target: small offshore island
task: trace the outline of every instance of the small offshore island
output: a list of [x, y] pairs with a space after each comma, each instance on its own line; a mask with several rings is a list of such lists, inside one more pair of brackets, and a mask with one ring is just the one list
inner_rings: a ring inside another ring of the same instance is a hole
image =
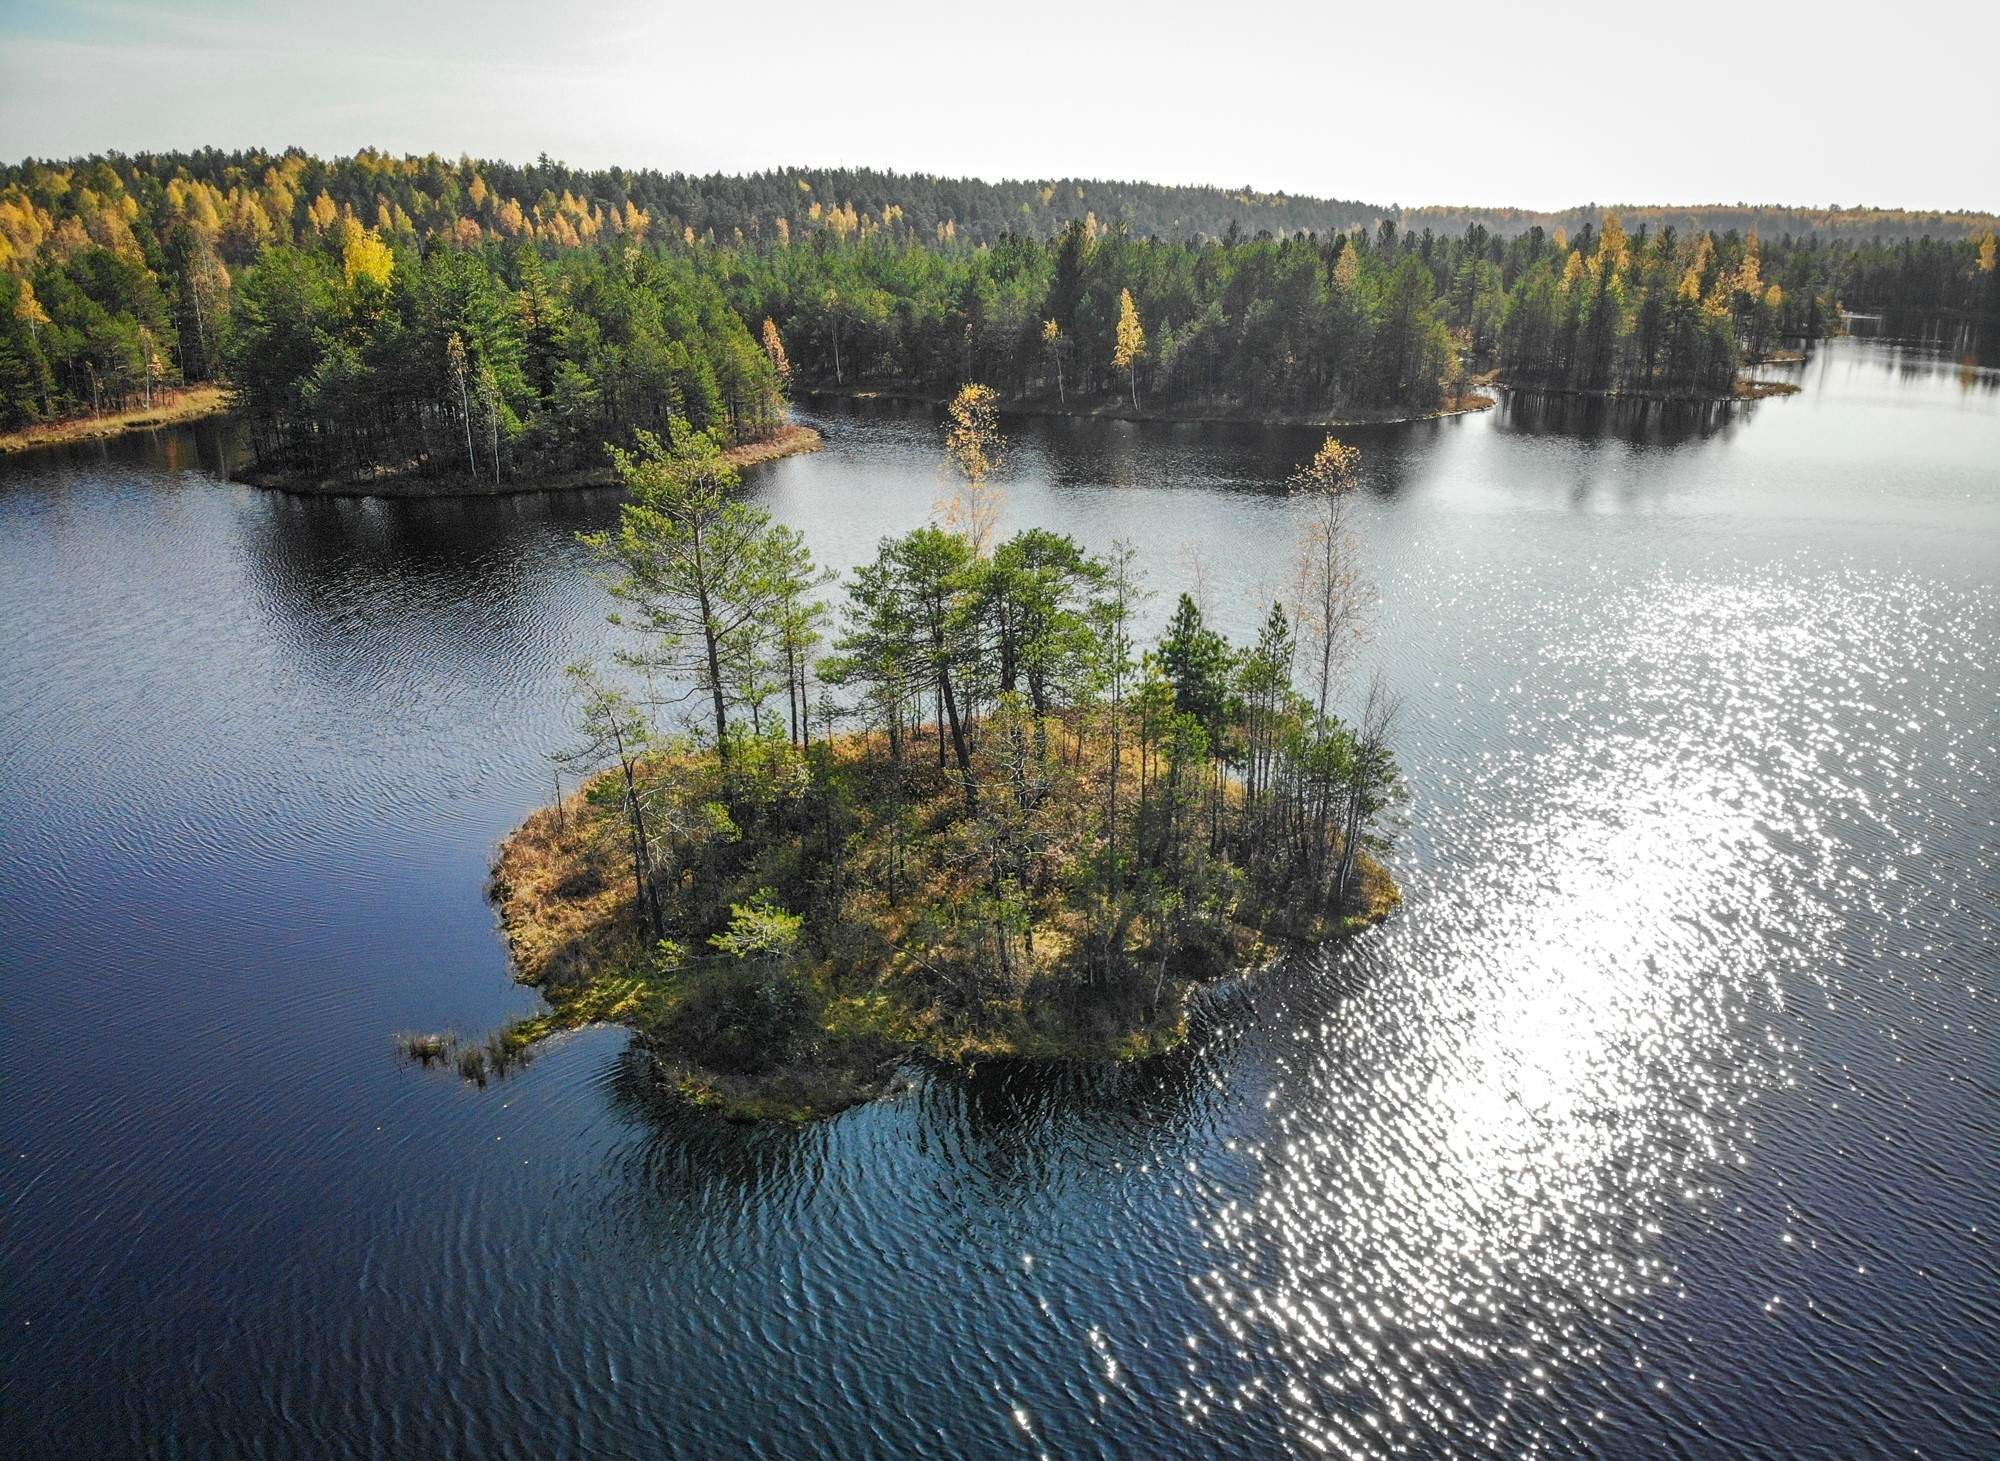
[[718, 440], [687, 428], [614, 458], [631, 496], [616, 530], [587, 539], [644, 647], [623, 657], [669, 705], [692, 705], [700, 733], [661, 736], [645, 706], [586, 663], [571, 667], [580, 707], [578, 743], [555, 756], [558, 797], [506, 840], [491, 885], [520, 979], [541, 990], [549, 1009], [473, 1046], [420, 1036], [404, 1048], [481, 1080], [554, 1032], [603, 1021], [631, 1026], [679, 1096], [736, 1119], [810, 1119], [883, 1093], [910, 1057], [961, 1066], [992, 1059], [1121, 1061], [1169, 1049], [1185, 1035], [1187, 994], [1205, 981], [1374, 923], [1401, 897], [1380, 861], [1400, 782], [1388, 744], [1396, 707], [1377, 685], [1351, 724], [1329, 708], [1368, 604], [1348, 520], [1359, 454], [1330, 438], [1293, 484], [1312, 504], [1288, 603], [1272, 605], [1254, 645], [1231, 646], [1183, 593], [1157, 646], [1141, 651], [1134, 626], [1147, 591], [1131, 550], [1091, 556], [1066, 536], [1033, 527], [996, 543], [998, 434], [994, 392], [972, 385], [953, 401], [945, 445], [959, 485], [929, 524], [890, 540], [854, 576], [837, 623], [802, 539], [741, 498]]

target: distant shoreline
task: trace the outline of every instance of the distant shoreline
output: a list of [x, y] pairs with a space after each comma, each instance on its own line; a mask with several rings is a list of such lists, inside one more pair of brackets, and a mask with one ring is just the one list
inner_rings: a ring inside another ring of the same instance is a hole
[[[491, 497], [545, 492], [619, 487], [618, 479], [608, 463], [497, 482], [481, 481], [459, 474], [430, 477], [389, 472], [370, 479], [334, 478], [314, 479], [300, 474], [254, 468], [238, 474], [236, 480], [258, 487], [301, 495], [344, 497], [419, 498]], [[727, 462], [739, 468], [817, 451], [825, 444], [822, 434], [810, 426], [788, 425], [768, 438], [736, 445], [723, 452]]]
[[185, 388], [157, 391], [157, 403], [127, 410], [39, 423], [0, 434], [0, 455], [89, 440], [107, 439], [130, 432], [184, 424], [225, 414], [233, 408], [233, 398], [227, 386], [199, 385]]
[[[1497, 396], [1469, 392], [1430, 412], [1330, 413], [1315, 415], [1239, 412], [1209, 404], [1168, 411], [1137, 410], [1114, 402], [1095, 405], [1067, 405], [1040, 398], [1003, 398], [1002, 410], [1016, 416], [1211, 425], [1247, 425], [1315, 429], [1412, 424], [1493, 409], [1498, 403]], [[1801, 387], [1789, 382], [1740, 378], [1730, 395], [1696, 394], [1641, 389], [1605, 390], [1521, 384], [1503, 379], [1496, 370], [1468, 378], [1475, 389], [1495, 388], [1582, 398], [1641, 400], [1694, 405], [1719, 404], [1796, 394]], [[882, 400], [941, 406], [945, 397], [909, 386], [837, 386], [800, 387], [800, 397], [852, 401]], [[1804, 358], [1798, 353], [1773, 353], [1755, 364], [1793, 364]]]

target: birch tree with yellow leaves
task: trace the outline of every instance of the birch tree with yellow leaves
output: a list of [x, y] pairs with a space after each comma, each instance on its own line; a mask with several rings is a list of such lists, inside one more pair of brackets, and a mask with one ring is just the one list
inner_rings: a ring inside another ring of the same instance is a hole
[[1316, 714], [1324, 719], [1332, 690], [1343, 673], [1347, 657], [1364, 633], [1368, 598], [1352, 524], [1352, 505], [1361, 459], [1359, 450], [1328, 435], [1316, 453], [1291, 479], [1291, 489], [1307, 498], [1309, 513], [1296, 542], [1293, 580], [1293, 612]]
[[1045, 353], [1055, 366], [1060, 404], [1066, 405], [1066, 394], [1062, 366], [1062, 354], [1065, 344], [1058, 322], [1053, 317], [1044, 321], [1041, 336]]
[[977, 383], [964, 386], [949, 404], [945, 445], [956, 476], [954, 492], [937, 506], [947, 529], [966, 538], [979, 558], [989, 557], [1005, 496], [992, 480], [999, 466], [1005, 443], [998, 422], [998, 394], [990, 387]]

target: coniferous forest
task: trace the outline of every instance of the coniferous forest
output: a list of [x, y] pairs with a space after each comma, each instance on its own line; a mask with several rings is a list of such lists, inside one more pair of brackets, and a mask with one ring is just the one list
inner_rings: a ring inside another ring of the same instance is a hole
[[1640, 209], [1557, 216], [1490, 210], [1395, 210], [1221, 189], [1072, 181], [994, 184], [861, 171], [782, 171], [732, 179], [360, 154], [342, 159], [213, 151], [0, 168], [0, 428], [114, 409], [184, 383], [229, 381], [267, 466], [317, 477], [402, 472], [503, 481], [559, 465], [602, 464], [602, 448], [679, 420], [740, 442], [781, 421], [787, 385], [892, 387], [942, 397], [971, 379], [1049, 407], [1276, 418], [1361, 419], [1448, 409], [1483, 370], [1528, 387], [1714, 398], [1729, 394], [1745, 360], [1837, 328], [1842, 309], [1978, 324], [1991, 335], [2000, 316], [1992, 221], [1979, 215]]

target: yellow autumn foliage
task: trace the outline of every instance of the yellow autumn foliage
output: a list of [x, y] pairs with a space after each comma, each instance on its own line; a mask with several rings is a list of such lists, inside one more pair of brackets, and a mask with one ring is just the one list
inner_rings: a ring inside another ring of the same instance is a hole
[[371, 231], [363, 227], [351, 216], [341, 220], [343, 266], [347, 282], [351, 288], [364, 279], [376, 286], [387, 287], [393, 274], [394, 258], [392, 251]]
[[1147, 345], [1146, 337], [1136, 304], [1130, 290], [1121, 290], [1119, 318], [1117, 324], [1113, 363], [1119, 369], [1130, 370], [1145, 353]]

